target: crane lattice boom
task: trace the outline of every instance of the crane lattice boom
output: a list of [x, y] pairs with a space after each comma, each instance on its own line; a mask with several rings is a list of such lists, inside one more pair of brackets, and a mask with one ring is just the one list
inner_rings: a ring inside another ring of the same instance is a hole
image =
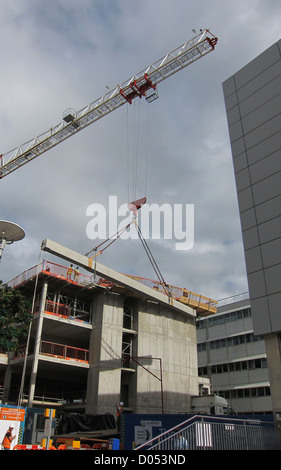
[[70, 109], [64, 115], [61, 123], [22, 145], [0, 156], [0, 178], [4, 177], [35, 158], [78, 132], [126, 103], [132, 103], [133, 98], [145, 96], [149, 102], [148, 93], [155, 92], [157, 84], [214, 50], [218, 39], [207, 29], [206, 29], [182, 45], [125, 82], [115, 88], [79, 111], [75, 112]]

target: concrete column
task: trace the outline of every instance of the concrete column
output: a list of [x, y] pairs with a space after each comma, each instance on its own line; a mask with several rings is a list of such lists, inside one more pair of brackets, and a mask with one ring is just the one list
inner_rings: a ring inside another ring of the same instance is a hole
[[47, 293], [48, 284], [46, 281], [43, 285], [42, 290], [40, 302], [39, 314], [36, 333], [34, 351], [34, 356], [32, 366], [31, 376], [30, 381], [29, 396], [28, 407], [32, 407], [34, 398], [36, 380], [40, 347], [42, 333], [43, 321], [43, 314], [44, 312]]
[[280, 335], [276, 334], [270, 334], [264, 336], [267, 358], [268, 371], [269, 377], [272, 402], [273, 413], [276, 423], [281, 427], [281, 350]]
[[117, 404], [120, 399], [121, 373], [122, 330], [123, 314], [123, 300], [121, 296], [113, 293], [105, 293], [96, 296], [94, 300], [92, 320], [93, 326], [90, 341], [90, 352], [86, 402], [86, 413], [96, 414], [109, 413], [115, 414]]
[[196, 327], [194, 323], [189, 321], [188, 317], [169, 309], [151, 302], [147, 302], [140, 306], [138, 313], [138, 349], [137, 354], [139, 361], [144, 367], [137, 366], [137, 396], [136, 413], [162, 413], [161, 386], [160, 378], [162, 368], [162, 382], [164, 409], [164, 413], [175, 413], [184, 412], [189, 409], [190, 396], [198, 394], [197, 344], [196, 339]]

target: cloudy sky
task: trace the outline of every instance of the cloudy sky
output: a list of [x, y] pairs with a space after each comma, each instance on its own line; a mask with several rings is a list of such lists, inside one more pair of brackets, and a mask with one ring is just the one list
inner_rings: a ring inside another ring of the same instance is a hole
[[[26, 238], [5, 248], [0, 267], [0, 278], [5, 282], [38, 263], [42, 258], [40, 251], [41, 241], [48, 238], [84, 254], [101, 242], [89, 238], [89, 224], [93, 218], [88, 209], [94, 204], [100, 204], [109, 213], [109, 197], [116, 196], [118, 207], [132, 199], [131, 187], [134, 176], [138, 176], [137, 198], [146, 196], [148, 204], [167, 204], [173, 209], [175, 204], [194, 205], [194, 246], [187, 250], [176, 250], [175, 238], [165, 239], [163, 228], [161, 239], [146, 240], [166, 282], [217, 299], [242, 293], [248, 290], [237, 200], [222, 88], [222, 82], [281, 38], [281, 0], [195, 0], [8, 0], [0, 0], [0, 52], [1, 60], [0, 89], [0, 121], [1, 143], [0, 153], [4, 154], [61, 122], [64, 111], [69, 107], [79, 110], [154, 62], [192, 37], [192, 29], [209, 28], [219, 40], [215, 51], [161, 83], [158, 88], [159, 99], [149, 105], [144, 99], [120, 108], [1, 180], [0, 185], [1, 210], [0, 219], [12, 221], [24, 227]], [[132, 238], [119, 239], [98, 258], [100, 262], [119, 271], [155, 279], [154, 272], [140, 241]], [[131, 163], [138, 157], [138, 173], [132, 171]], [[55, 257], [43, 253], [44, 258], [64, 264]], [[122, 217], [118, 216], [117, 224], [122, 223]]]

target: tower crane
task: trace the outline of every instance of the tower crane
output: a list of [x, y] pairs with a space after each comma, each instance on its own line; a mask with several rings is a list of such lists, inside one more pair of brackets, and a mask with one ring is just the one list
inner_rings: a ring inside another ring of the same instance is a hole
[[157, 98], [157, 85], [164, 80], [214, 50], [216, 44], [218, 39], [211, 33], [209, 29], [205, 29], [182, 45], [132, 77], [128, 80], [117, 86], [98, 99], [77, 112], [69, 109], [65, 112], [61, 123], [20, 146], [4, 154], [0, 155], [0, 178], [4, 177], [70, 137], [86, 127], [100, 119], [116, 109], [127, 103], [131, 103], [136, 97], [140, 98], [144, 96], [147, 101], [150, 102]]

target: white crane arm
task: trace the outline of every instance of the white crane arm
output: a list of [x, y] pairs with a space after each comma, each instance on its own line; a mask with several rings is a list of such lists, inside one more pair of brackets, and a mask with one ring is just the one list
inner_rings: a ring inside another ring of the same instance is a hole
[[218, 39], [207, 29], [206, 29], [182, 45], [125, 82], [77, 112], [70, 110], [64, 114], [63, 121], [59, 124], [20, 146], [0, 156], [0, 178], [4, 177], [35, 158], [106, 115], [128, 102], [131, 103], [134, 98], [143, 96], [147, 97], [147, 92], [155, 90], [157, 85], [162, 81], [214, 50]]

